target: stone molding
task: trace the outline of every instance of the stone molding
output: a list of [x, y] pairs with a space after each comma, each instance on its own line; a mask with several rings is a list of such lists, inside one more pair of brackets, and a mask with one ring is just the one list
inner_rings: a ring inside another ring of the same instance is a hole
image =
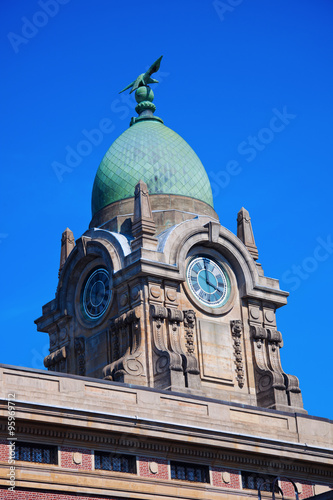
[[[258, 467], [270, 470], [272, 474], [279, 474], [292, 472], [294, 478], [298, 474], [306, 476], [308, 475], [315, 476], [328, 481], [333, 480], [333, 470], [326, 468], [300, 464], [295, 460], [286, 459], [286, 464], [282, 461], [266, 458], [256, 455], [252, 456], [248, 455], [221, 451], [210, 450], [206, 447], [202, 449], [174, 444], [166, 444], [151, 440], [150, 441], [111, 436], [99, 436], [94, 433], [54, 429], [45, 427], [17, 424], [17, 431], [18, 437], [35, 436], [77, 442], [74, 446], [82, 448], [82, 442], [97, 445], [97, 449], [102, 449], [104, 445], [113, 446], [118, 450], [129, 451], [138, 451], [141, 455], [143, 450], [152, 455], [157, 456], [158, 453], [166, 454], [168, 457], [173, 456], [177, 458], [181, 456], [184, 459], [188, 457], [195, 458], [205, 461], [214, 462], [213, 466], [223, 465], [229, 468], [244, 466], [249, 470], [257, 471]], [[6, 423], [0, 423], [0, 431], [6, 436], [7, 428]], [[218, 465], [216, 461], [220, 462]]]

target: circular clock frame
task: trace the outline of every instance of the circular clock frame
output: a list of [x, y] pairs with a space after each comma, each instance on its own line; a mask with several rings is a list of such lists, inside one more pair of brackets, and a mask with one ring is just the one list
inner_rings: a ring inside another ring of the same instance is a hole
[[106, 312], [112, 296], [112, 290], [110, 284], [110, 275], [107, 269], [103, 267], [98, 267], [90, 273], [81, 291], [81, 304], [83, 313], [88, 320], [95, 321], [100, 319]]
[[[193, 249], [188, 256], [186, 263], [184, 289], [189, 299], [200, 309], [207, 313], [214, 315], [218, 315], [225, 314], [233, 308], [236, 289], [237, 287], [236, 280], [229, 264], [221, 254], [213, 249], [208, 249], [205, 247], [198, 247]], [[202, 259], [206, 259], [212, 264], [205, 268], [204, 264], [198, 275], [202, 274], [204, 276], [199, 276], [199, 280], [196, 287], [190, 282], [188, 272], [195, 267], [195, 263]], [[203, 300], [210, 294], [211, 303], [207, 300]], [[221, 281], [224, 286], [224, 290], [222, 290]], [[203, 292], [200, 297], [200, 288]]]
[[75, 298], [75, 308], [77, 313], [77, 317], [83, 326], [93, 327], [102, 323], [105, 319], [107, 312], [110, 308], [113, 301], [114, 294], [112, 288], [112, 273], [100, 258], [89, 263], [84, 269], [77, 284]]

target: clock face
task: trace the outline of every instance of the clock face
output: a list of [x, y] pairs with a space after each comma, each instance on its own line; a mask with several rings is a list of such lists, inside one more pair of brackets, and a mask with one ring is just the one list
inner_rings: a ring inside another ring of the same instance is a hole
[[81, 297], [81, 302], [84, 314], [88, 320], [96, 320], [102, 317], [110, 302], [112, 294], [112, 290], [110, 284], [110, 276], [108, 271], [104, 268], [97, 268], [89, 276], [84, 286]]
[[215, 308], [220, 307], [226, 303], [230, 295], [230, 280], [226, 272], [219, 263], [206, 256], [196, 256], [189, 264], [187, 270], [187, 281], [190, 289], [194, 296], [202, 303], [207, 306]]

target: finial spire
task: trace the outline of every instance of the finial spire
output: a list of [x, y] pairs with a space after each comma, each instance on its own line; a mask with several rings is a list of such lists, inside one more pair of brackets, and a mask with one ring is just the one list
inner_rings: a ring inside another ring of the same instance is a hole
[[132, 232], [134, 239], [131, 243], [132, 251], [143, 247], [152, 250], [156, 250], [158, 241], [154, 236], [156, 228], [152, 213], [147, 185], [144, 181], [140, 180], [135, 187], [134, 214], [132, 228]]
[[248, 211], [243, 207], [242, 207], [238, 214], [237, 219], [237, 235], [239, 239], [243, 242], [252, 256], [254, 260], [258, 260], [258, 252], [253, 233], [252, 225], [250, 216]]
[[69, 255], [73, 249], [75, 245], [74, 236], [72, 231], [67, 227], [65, 231], [62, 233], [61, 244], [61, 251], [60, 262], [59, 275]]

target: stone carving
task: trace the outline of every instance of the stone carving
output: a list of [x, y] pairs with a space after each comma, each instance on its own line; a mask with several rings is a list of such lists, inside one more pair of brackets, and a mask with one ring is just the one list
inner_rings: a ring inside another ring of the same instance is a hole
[[250, 331], [254, 344], [255, 376], [256, 380], [258, 404], [261, 406], [277, 409], [286, 409], [287, 403], [283, 374], [282, 373], [274, 372], [269, 365], [267, 346], [268, 333], [266, 329], [257, 325], [250, 325]]
[[256, 342], [257, 348], [260, 349], [261, 349], [263, 345], [264, 339], [267, 339], [268, 334], [265, 328], [258, 326], [251, 325], [250, 330], [252, 337]]
[[195, 388], [194, 387], [198, 388], [201, 384], [200, 373], [197, 359], [195, 355], [195, 340], [194, 331], [196, 322], [196, 318], [195, 311], [191, 310], [183, 310], [184, 318], [184, 324], [186, 353], [186, 367], [185, 371], [186, 377], [186, 386]]
[[258, 307], [251, 307], [250, 310], [250, 314], [252, 319], [257, 320], [259, 319], [260, 315], [260, 311]]
[[275, 316], [274, 311], [270, 310], [266, 310], [268, 311], [265, 311], [265, 318], [267, 322], [272, 323], [274, 322], [275, 318]]
[[138, 299], [140, 295], [140, 287], [141, 286], [138, 285], [134, 286], [131, 290], [131, 299], [134, 301]]
[[152, 319], [153, 317], [155, 325], [154, 334], [154, 343], [158, 350], [163, 351], [167, 351], [166, 345], [164, 337], [163, 339], [162, 325], [164, 321], [168, 316], [168, 310], [164, 307], [159, 305], [151, 304], [150, 308]]
[[186, 359], [181, 347], [180, 338], [180, 324], [183, 320], [183, 315], [182, 311], [173, 308], [169, 308], [168, 310], [169, 326], [168, 345], [171, 357], [170, 361], [170, 369], [179, 371], [183, 372], [186, 363]]
[[83, 337], [76, 337], [74, 341], [74, 349], [76, 354], [76, 358], [77, 374], [83, 376], [85, 375], [86, 366], [85, 365], [85, 338]]
[[195, 316], [195, 312], [192, 310], [187, 310], [185, 311], [184, 312], [184, 325], [185, 329], [186, 349], [188, 354], [193, 354], [195, 350], [194, 347], [194, 336]]
[[192, 386], [188, 383], [189, 375], [193, 373], [198, 374], [197, 361], [194, 355], [184, 352], [182, 345], [182, 340], [181, 336], [184, 317], [184, 313], [180, 310], [173, 307], [167, 308], [152, 303], [150, 307], [152, 321], [153, 337], [154, 366], [155, 382], [156, 386], [167, 388], [174, 390]]
[[104, 378], [117, 381], [125, 382], [128, 376], [138, 377], [144, 374], [144, 369], [143, 365], [139, 359], [142, 354], [141, 343], [140, 320], [140, 308], [135, 308], [115, 319], [111, 327], [112, 352], [114, 361], [103, 369]]
[[73, 452], [72, 455], [72, 463], [77, 465], [81, 465], [82, 463], [82, 453], [80, 452]]
[[54, 371], [63, 371], [66, 365], [67, 351], [66, 345], [61, 348], [53, 352], [49, 355], [44, 358], [44, 366], [49, 369], [47, 370]]
[[158, 464], [158, 463], [154, 461], [150, 461], [152, 462], [149, 462], [149, 471], [153, 474], [157, 474], [159, 469]]
[[231, 323], [231, 329], [232, 335], [234, 342], [234, 350], [235, 358], [236, 372], [237, 374], [236, 379], [240, 388], [244, 386], [245, 377], [244, 379], [244, 368], [242, 352], [241, 343], [241, 337], [243, 325], [241, 320], [232, 320]]
[[280, 355], [279, 351], [283, 344], [281, 333], [273, 328], [266, 328], [256, 325], [250, 325], [250, 331], [254, 344], [255, 373], [256, 377], [258, 394], [258, 403], [262, 406], [283, 410], [294, 409], [303, 409], [303, 405], [301, 393], [297, 377], [284, 373], [281, 364]]
[[177, 298], [177, 291], [173, 289], [167, 289], [166, 292], [166, 296], [167, 300], [171, 302], [175, 302]]
[[151, 296], [155, 299], [159, 298], [161, 295], [161, 290], [158, 286], [154, 286], [154, 285], [150, 287], [150, 292]]
[[195, 320], [196, 316], [194, 310], [185, 310], [184, 313], [184, 324], [186, 344], [187, 358], [187, 364], [186, 373], [199, 374], [198, 362], [195, 356], [194, 336]]
[[151, 316], [153, 320], [153, 348], [155, 356], [154, 371], [156, 374], [160, 374], [164, 372], [168, 369], [170, 361], [170, 357], [168, 351], [164, 333], [163, 328], [164, 321], [168, 316], [168, 310], [164, 307], [159, 305], [151, 304], [150, 309]]
[[283, 342], [281, 333], [274, 329], [267, 329], [268, 335], [268, 344], [269, 360], [270, 368], [275, 372], [282, 374], [285, 386], [289, 405], [298, 408], [303, 408], [303, 404], [302, 400], [301, 391], [299, 387], [299, 382], [296, 376], [284, 373], [281, 364], [279, 349], [283, 346]]

